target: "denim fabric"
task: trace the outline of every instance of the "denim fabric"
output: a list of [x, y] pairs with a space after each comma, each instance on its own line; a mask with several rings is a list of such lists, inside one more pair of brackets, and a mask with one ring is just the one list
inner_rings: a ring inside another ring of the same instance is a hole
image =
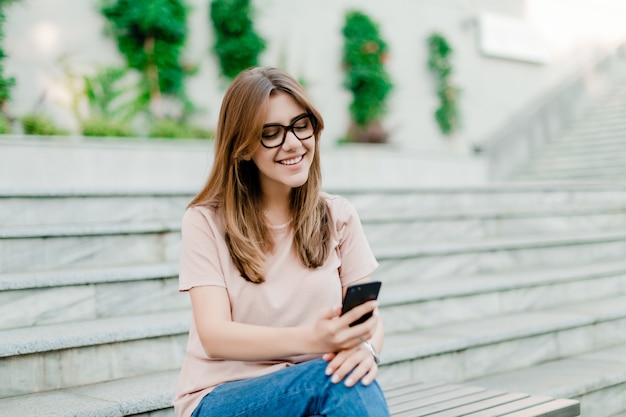
[[341, 382], [334, 385], [325, 373], [327, 363], [320, 358], [289, 367], [265, 376], [222, 384], [205, 396], [194, 411], [191, 417], [233, 417], [237, 416], [274, 417], [314, 417], [318, 416], [335, 417], [389, 417], [389, 412], [382, 392], [376, 381], [367, 387], [359, 383], [349, 389]]

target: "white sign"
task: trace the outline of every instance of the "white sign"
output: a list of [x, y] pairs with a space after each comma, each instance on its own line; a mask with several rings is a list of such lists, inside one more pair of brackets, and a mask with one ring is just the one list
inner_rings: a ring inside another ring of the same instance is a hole
[[481, 51], [484, 55], [498, 58], [509, 59], [542, 64], [547, 62], [549, 58], [549, 52], [544, 40], [523, 20], [510, 16], [485, 13], [478, 16], [478, 44]]

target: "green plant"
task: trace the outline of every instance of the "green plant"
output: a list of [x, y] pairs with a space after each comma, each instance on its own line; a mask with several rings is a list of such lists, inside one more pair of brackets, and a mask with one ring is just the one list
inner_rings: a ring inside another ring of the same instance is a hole
[[453, 134], [459, 127], [459, 116], [457, 100], [459, 93], [459, 89], [452, 85], [450, 79], [452, 72], [452, 66], [450, 61], [450, 57], [453, 51], [446, 39], [441, 34], [433, 33], [428, 39], [429, 53], [428, 66], [435, 78], [437, 93], [440, 102], [439, 106], [435, 112], [435, 118], [442, 133], [449, 135]]
[[357, 11], [349, 11], [345, 17], [345, 23], [342, 30], [344, 39], [343, 63], [345, 72], [344, 85], [352, 92], [353, 98], [350, 108], [351, 118], [358, 128], [364, 129], [375, 123], [379, 123], [386, 110], [386, 100], [392, 88], [392, 83], [384, 65], [386, 59], [387, 49], [386, 43], [381, 39], [377, 25], [366, 15]]
[[0, 114], [0, 134], [6, 134], [11, 133], [11, 124], [9, 120], [4, 116]]
[[129, 87], [125, 79], [128, 71], [124, 68], [105, 67], [98, 70], [94, 75], [88, 76], [83, 76], [84, 88], [84, 95], [87, 99], [89, 110], [91, 117], [100, 119], [105, 118], [113, 120], [120, 120], [126, 122], [130, 121], [140, 110], [136, 102], [136, 97], [129, 96]]
[[81, 123], [81, 128], [83, 135], [87, 136], [106, 137], [125, 137], [134, 136], [132, 129], [128, 124], [114, 121], [108, 118], [98, 117], [83, 120]]
[[23, 130], [25, 134], [42, 135], [64, 135], [69, 133], [66, 130], [58, 128], [50, 117], [37, 113], [31, 113], [33, 114], [28, 114], [22, 117], [21, 121]]
[[216, 39], [213, 49], [219, 60], [222, 73], [225, 77], [232, 79], [241, 71], [250, 67], [258, 65], [258, 57], [265, 48], [265, 42], [254, 30], [251, 15], [250, 0], [212, 0], [210, 6], [210, 17], [214, 30]]
[[169, 118], [165, 118], [156, 121], [152, 126], [150, 130], [149, 136], [155, 138], [202, 139], [210, 139], [214, 138], [213, 133], [205, 129], [194, 126]]
[[12, 0], [0, 0], [0, 111], [6, 114], [6, 106], [11, 97], [11, 89], [15, 84], [15, 79], [12, 77], [6, 77], [4, 73], [4, 59], [7, 58], [2, 45], [4, 38], [4, 23], [6, 19], [5, 12], [5, 7], [14, 1]]
[[117, 41], [118, 48], [125, 57], [129, 67], [138, 70], [141, 74], [141, 91], [137, 103], [142, 105], [144, 110], [152, 110], [158, 118], [163, 116], [162, 94], [164, 94], [184, 100], [186, 96], [184, 90], [184, 78], [186, 71], [181, 62], [181, 55], [188, 32], [186, 23], [188, 8], [181, 0], [154, 0], [148, 1], [126, 0], [101, 0], [101, 12], [109, 21], [111, 31]]

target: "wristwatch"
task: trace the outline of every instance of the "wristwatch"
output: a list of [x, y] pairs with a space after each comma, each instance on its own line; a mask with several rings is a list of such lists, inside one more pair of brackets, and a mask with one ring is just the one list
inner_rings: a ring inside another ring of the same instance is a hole
[[380, 358], [378, 354], [378, 353], [373, 345], [370, 341], [365, 341], [367, 342], [363, 342], [363, 344], [371, 353], [374, 359], [376, 364], [379, 365], [380, 363]]

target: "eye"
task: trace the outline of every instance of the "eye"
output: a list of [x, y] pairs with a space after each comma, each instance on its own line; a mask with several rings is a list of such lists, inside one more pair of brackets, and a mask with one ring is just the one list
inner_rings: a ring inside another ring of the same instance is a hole
[[310, 121], [308, 117], [305, 117], [295, 122], [297, 123], [294, 124], [294, 129], [299, 130], [297, 131], [302, 131], [306, 130], [310, 128]]
[[262, 133], [262, 138], [267, 139], [272, 139], [276, 138], [280, 136], [281, 128], [276, 126], [267, 126], [269, 127], [264, 127]]

